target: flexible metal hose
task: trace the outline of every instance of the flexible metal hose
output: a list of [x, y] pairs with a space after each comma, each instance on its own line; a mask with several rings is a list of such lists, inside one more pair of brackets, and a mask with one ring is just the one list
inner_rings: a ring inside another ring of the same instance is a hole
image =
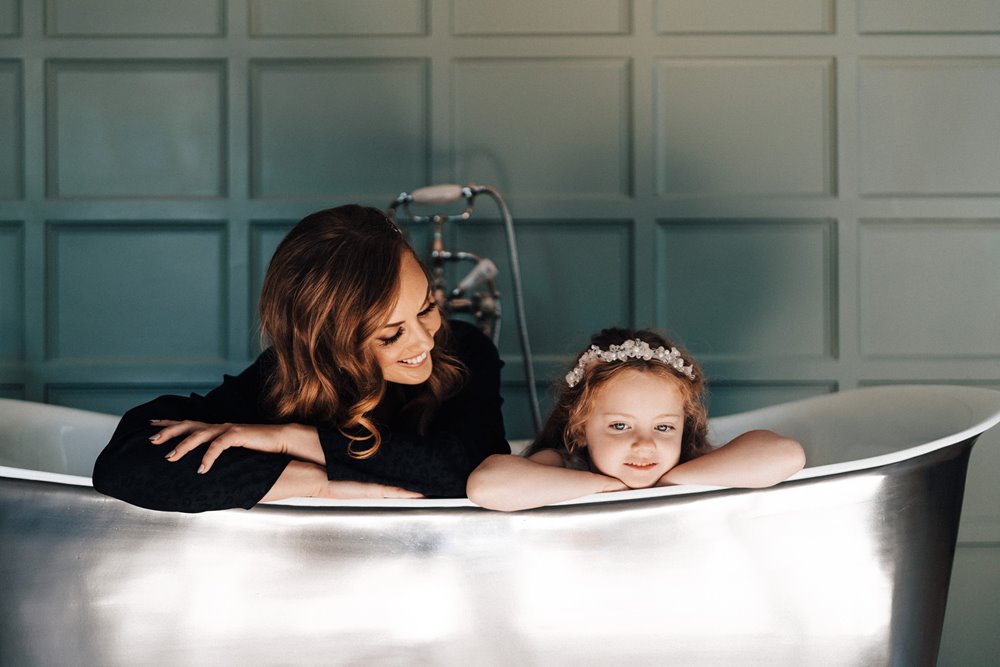
[[531, 408], [533, 424], [536, 434], [540, 431], [542, 423], [533, 366], [533, 362], [526, 322], [523, 290], [519, 265], [519, 257], [512, 217], [507, 206], [498, 192], [493, 187], [480, 185], [474, 187], [492, 198], [500, 210], [505, 229], [514, 293], [514, 299], [525, 375]]

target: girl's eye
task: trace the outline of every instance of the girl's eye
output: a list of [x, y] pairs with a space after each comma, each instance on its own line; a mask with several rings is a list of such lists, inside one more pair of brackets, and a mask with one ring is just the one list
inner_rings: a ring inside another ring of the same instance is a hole
[[395, 334], [388, 338], [379, 338], [381, 346], [387, 346], [391, 345], [399, 340], [402, 336], [404, 332], [404, 328], [400, 328]]
[[660, 424], [655, 427], [656, 431], [665, 432], [675, 430], [675, 426], [668, 424]]
[[623, 431], [627, 429], [627, 424], [621, 422], [610, 423], [609, 428], [615, 431]]

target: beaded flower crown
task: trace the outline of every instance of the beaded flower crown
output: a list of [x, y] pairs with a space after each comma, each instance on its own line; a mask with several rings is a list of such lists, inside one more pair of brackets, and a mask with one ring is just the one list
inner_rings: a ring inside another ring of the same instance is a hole
[[669, 366], [689, 379], [694, 381], [695, 375], [693, 365], [685, 364], [683, 357], [675, 346], [668, 349], [661, 346], [654, 349], [646, 342], [637, 338], [624, 341], [621, 345], [610, 345], [606, 351], [594, 345], [581, 355], [575, 368], [566, 375], [565, 379], [568, 386], [572, 388], [582, 380], [586, 368], [591, 364], [597, 361], [607, 362], [624, 361], [631, 358], [647, 360], [655, 359]]

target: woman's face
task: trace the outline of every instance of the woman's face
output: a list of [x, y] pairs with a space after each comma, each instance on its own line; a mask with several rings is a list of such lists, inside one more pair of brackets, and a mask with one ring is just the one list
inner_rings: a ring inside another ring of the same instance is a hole
[[654, 485], [660, 477], [679, 462], [684, 422], [684, 400], [676, 381], [658, 374], [630, 369], [613, 376], [598, 392], [594, 401], [593, 411], [584, 426], [586, 443], [592, 463], [602, 473], [617, 478], [631, 488], [646, 488]]
[[430, 292], [427, 279], [420, 265], [410, 252], [405, 252], [401, 265], [398, 300], [386, 323], [375, 335], [371, 342], [385, 381], [413, 385], [423, 383], [430, 377], [432, 370], [432, 359], [430, 353], [434, 346], [434, 335], [441, 326], [441, 315]]

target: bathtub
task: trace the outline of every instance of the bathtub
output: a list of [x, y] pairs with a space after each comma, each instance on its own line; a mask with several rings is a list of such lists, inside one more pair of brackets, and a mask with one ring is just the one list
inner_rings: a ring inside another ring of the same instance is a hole
[[784, 484], [762, 490], [679, 487], [598, 495], [546, 508], [508, 514], [482, 510], [464, 500], [356, 501], [291, 501], [199, 515], [150, 512], [98, 494], [90, 486], [91, 463], [112, 432], [118, 418], [52, 406], [0, 400], [0, 665], [610, 665], [934, 665], [941, 633], [969, 453], [978, 435], [1000, 421], [1000, 391], [949, 386], [899, 386], [853, 390], [713, 420], [711, 430], [716, 443], [751, 428], [768, 427], [801, 440], [810, 465]]

